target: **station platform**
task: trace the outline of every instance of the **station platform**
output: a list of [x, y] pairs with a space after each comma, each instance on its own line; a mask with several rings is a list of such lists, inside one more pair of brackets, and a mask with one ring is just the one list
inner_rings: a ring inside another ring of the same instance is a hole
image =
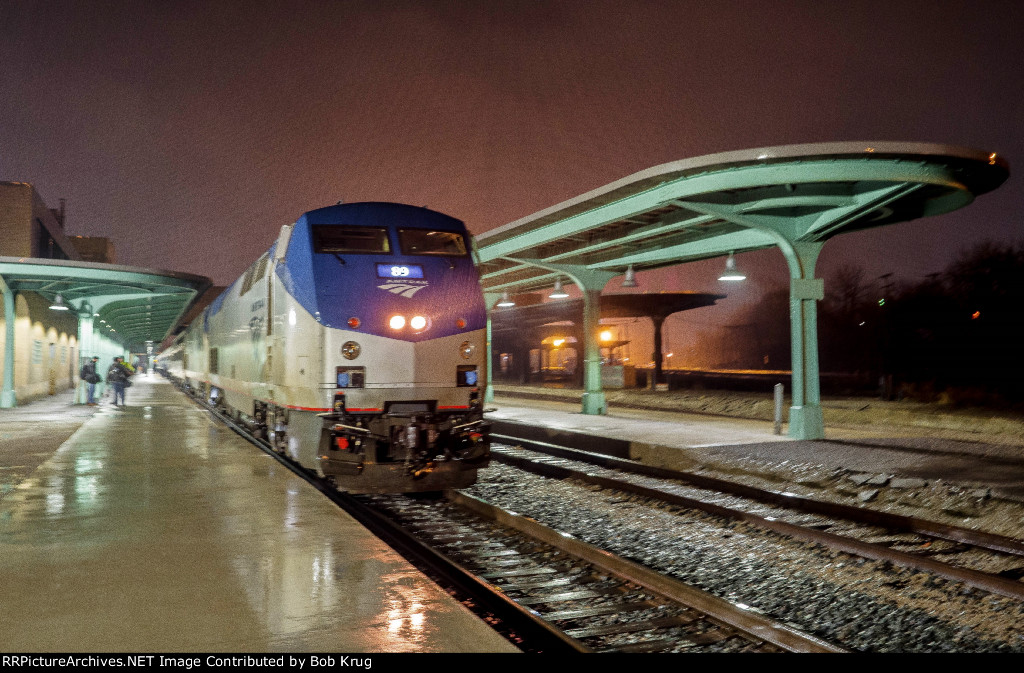
[[70, 392], [0, 412], [0, 648], [4, 652], [326, 652], [349, 653], [455, 652], [514, 652], [518, 650], [314, 489], [201, 410], [161, 377], [139, 375], [127, 393], [127, 408], [73, 406]]
[[[889, 409], [874, 400], [843, 400], [827, 404], [825, 440], [795, 440], [775, 432], [773, 420], [684, 412], [689, 402], [681, 395], [619, 392], [606, 415], [583, 415], [578, 400], [581, 391], [525, 386], [496, 386], [495, 399], [489, 404], [487, 416], [499, 434], [503, 428], [524, 430], [542, 441], [558, 444], [577, 436], [580, 449], [587, 437], [625, 443], [618, 449], [620, 456], [656, 466], [767, 478], [782, 487], [802, 482], [819, 485], [827, 479], [837, 484], [846, 477], [866, 474], [908, 480], [896, 483], [924, 486], [940, 484], [955, 490], [973, 490], [1014, 503], [1024, 503], [1024, 421], [1014, 425], [1012, 419], [992, 419], [981, 413], [975, 418], [961, 414], [955, 422], [937, 417], [931, 410], [910, 405]], [[688, 396], [704, 398], [704, 405], [719, 409], [754, 408], [745, 398], [722, 392], [713, 404], [706, 399], [717, 394], [707, 391]], [[878, 408], [858, 416], [840, 413], [846, 408], [860, 410], [873, 405]], [[1024, 520], [1017, 526], [1024, 538]], [[770, 397], [764, 396], [764, 404], [771, 406]]]

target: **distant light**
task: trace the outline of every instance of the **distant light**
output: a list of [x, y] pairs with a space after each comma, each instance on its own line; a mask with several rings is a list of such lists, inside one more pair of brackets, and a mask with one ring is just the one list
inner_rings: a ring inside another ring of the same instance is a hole
[[503, 308], [515, 306], [515, 302], [511, 300], [508, 291], [504, 291], [501, 300], [495, 306]]
[[741, 281], [746, 279], [746, 275], [741, 272], [737, 268], [733, 252], [730, 252], [729, 257], [727, 258], [725, 270], [719, 278], [718, 281]]
[[562, 346], [565, 342], [565, 338], [558, 338], [553, 341], [553, 346], [558, 347]]
[[611, 341], [613, 337], [611, 330], [605, 330], [600, 333], [600, 341]]
[[878, 305], [880, 306], [884, 306], [886, 302], [887, 301], [883, 298], [882, 298], [878, 300]]
[[976, 311], [971, 315], [972, 319], [976, 319], [980, 318], [980, 311]]
[[859, 324], [859, 326], [865, 326], [866, 322], [867, 321], [861, 321]]

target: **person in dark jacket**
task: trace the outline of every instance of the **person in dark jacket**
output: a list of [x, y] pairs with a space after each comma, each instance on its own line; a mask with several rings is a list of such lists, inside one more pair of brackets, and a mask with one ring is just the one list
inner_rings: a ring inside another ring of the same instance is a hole
[[[125, 391], [128, 384], [128, 380], [132, 373], [125, 365], [121, 356], [116, 356], [112, 365], [108, 368], [107, 375], [107, 382], [110, 383], [114, 391], [114, 406], [125, 406]], [[117, 405], [119, 399], [121, 404]]]
[[98, 357], [94, 356], [80, 369], [80, 378], [86, 383], [87, 399], [87, 405], [92, 406], [96, 406], [95, 392], [96, 384], [102, 381], [96, 370]]

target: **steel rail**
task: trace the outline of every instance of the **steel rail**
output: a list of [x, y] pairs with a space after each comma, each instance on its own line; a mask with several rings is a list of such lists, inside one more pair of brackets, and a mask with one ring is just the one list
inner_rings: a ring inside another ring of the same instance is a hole
[[966, 544], [998, 552], [1024, 557], [1024, 541], [1014, 538], [872, 509], [817, 500], [794, 494], [777, 492], [715, 478], [672, 469], [644, 465], [636, 462], [542, 442], [492, 433], [492, 439], [509, 442], [539, 452], [619, 470], [652, 477], [682, 481], [697, 487], [707, 488], [806, 512], [842, 517], [856, 521]]
[[246, 428], [206, 403], [186, 394], [195, 403], [238, 434], [312, 486], [433, 580], [454, 590], [460, 603], [470, 598], [479, 608], [471, 608], [477, 615], [484, 611], [499, 622], [488, 624], [524, 651], [547, 654], [590, 653], [590, 649], [544, 620], [533, 611], [520, 605], [443, 554], [427, 545], [386, 517], [347, 493], [340, 492], [314, 473], [275, 451], [268, 443], [251, 435]]
[[474, 513], [502, 524], [584, 561], [613, 575], [627, 580], [655, 594], [690, 607], [705, 614], [712, 619], [791, 652], [839, 653], [849, 651], [810, 635], [802, 633], [775, 621], [754, 613], [665, 575], [591, 545], [566, 534], [458, 491], [452, 491], [446, 495], [450, 501]]
[[541, 475], [575, 479], [605, 488], [628, 492], [671, 504], [702, 511], [734, 520], [743, 521], [778, 533], [863, 557], [925, 571], [994, 593], [1019, 600], [1024, 600], [1024, 583], [975, 570], [959, 567], [844, 536], [771, 519], [747, 512], [614, 479], [585, 473], [561, 466], [538, 463], [508, 455], [492, 447], [492, 458]]

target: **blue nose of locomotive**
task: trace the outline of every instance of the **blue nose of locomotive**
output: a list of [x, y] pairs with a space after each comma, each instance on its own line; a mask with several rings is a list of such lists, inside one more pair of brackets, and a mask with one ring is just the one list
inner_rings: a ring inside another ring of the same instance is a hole
[[473, 263], [468, 233], [461, 221], [428, 209], [394, 203], [357, 203], [328, 207], [307, 213], [298, 220], [291, 235], [285, 259], [277, 270], [287, 291], [324, 326], [416, 342], [481, 329], [486, 325], [486, 315], [477, 271]]

